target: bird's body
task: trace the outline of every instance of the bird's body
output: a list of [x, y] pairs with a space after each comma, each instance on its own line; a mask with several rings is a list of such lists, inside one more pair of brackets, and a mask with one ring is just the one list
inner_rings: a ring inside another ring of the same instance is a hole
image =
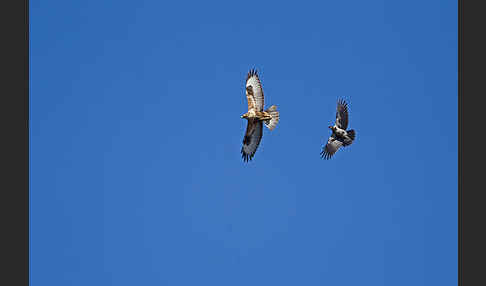
[[345, 138], [347, 134], [346, 130], [340, 128], [335, 125], [333, 126], [332, 127], [332, 132], [338, 136], [340, 138]]
[[332, 135], [330, 136], [326, 145], [322, 149], [321, 153], [321, 157], [326, 159], [330, 159], [340, 147], [345, 147], [351, 145], [355, 139], [356, 133], [354, 130], [346, 130], [348, 123], [348, 113], [347, 104], [344, 100], [339, 100], [337, 106], [336, 117], [336, 121], [334, 126], [328, 126], [332, 131]]
[[335, 125], [331, 128], [333, 134], [337, 140], [339, 140], [343, 142], [343, 146], [346, 146], [351, 144], [354, 139], [354, 134], [353, 136], [354, 130], [350, 130], [346, 131], [345, 129], [341, 129]]
[[252, 159], [258, 147], [262, 137], [263, 131], [263, 124], [272, 131], [275, 128], [279, 120], [279, 113], [275, 105], [273, 105], [266, 110], [263, 109], [264, 105], [264, 98], [262, 86], [257, 73], [256, 70], [250, 70], [247, 76], [246, 83], [246, 96], [248, 104], [248, 111], [240, 117], [248, 120], [247, 129], [243, 141], [241, 152], [243, 160], [247, 162]]
[[255, 111], [254, 108], [243, 115], [243, 118], [260, 120], [260, 121], [269, 120], [271, 119], [271, 115], [268, 112], [264, 111]]

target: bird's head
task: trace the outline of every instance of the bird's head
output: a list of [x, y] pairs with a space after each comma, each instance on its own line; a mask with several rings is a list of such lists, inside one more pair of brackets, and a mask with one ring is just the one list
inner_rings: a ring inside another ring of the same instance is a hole
[[333, 130], [335, 128], [332, 126], [328, 126], [329, 129]]

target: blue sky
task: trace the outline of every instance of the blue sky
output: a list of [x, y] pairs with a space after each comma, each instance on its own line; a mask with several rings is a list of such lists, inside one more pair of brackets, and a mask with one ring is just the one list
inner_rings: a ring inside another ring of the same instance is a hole
[[[457, 285], [457, 1], [300, 1], [296, 2], [242, 1], [30, 1], [30, 285], [429, 285]], [[243, 85], [249, 68], [258, 68], [266, 97], [266, 105], [277, 104], [282, 117], [275, 131], [264, 130], [263, 140], [252, 162], [244, 163], [239, 152], [247, 122], [239, 117], [248, 110]], [[350, 127], [358, 133], [353, 145], [340, 151], [329, 161], [322, 160], [319, 154], [330, 133], [326, 126], [333, 122], [338, 97], [349, 101]]]

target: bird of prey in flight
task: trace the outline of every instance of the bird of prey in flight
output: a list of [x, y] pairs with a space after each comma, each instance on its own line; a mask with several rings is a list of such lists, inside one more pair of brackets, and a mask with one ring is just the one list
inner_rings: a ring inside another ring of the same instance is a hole
[[241, 118], [247, 119], [247, 129], [243, 141], [243, 145], [241, 151], [242, 157], [245, 162], [247, 162], [252, 159], [260, 143], [263, 132], [263, 124], [272, 131], [274, 129], [279, 121], [279, 112], [274, 104], [264, 111], [264, 96], [262, 86], [256, 70], [253, 69], [248, 72], [246, 80], [246, 96], [248, 104], [248, 112], [242, 115]]
[[343, 100], [338, 100], [337, 104], [336, 119], [334, 126], [328, 126], [332, 130], [332, 134], [329, 138], [326, 145], [322, 149], [321, 153], [321, 157], [325, 159], [329, 159], [337, 152], [340, 147], [345, 147], [351, 145], [355, 139], [356, 133], [354, 130], [346, 130], [348, 126], [348, 110], [347, 103]]

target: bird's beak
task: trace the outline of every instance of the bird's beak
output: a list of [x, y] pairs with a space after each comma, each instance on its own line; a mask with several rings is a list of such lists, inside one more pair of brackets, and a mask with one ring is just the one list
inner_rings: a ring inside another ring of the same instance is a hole
[[243, 114], [242, 116], [239, 117], [242, 118], [243, 118]]

